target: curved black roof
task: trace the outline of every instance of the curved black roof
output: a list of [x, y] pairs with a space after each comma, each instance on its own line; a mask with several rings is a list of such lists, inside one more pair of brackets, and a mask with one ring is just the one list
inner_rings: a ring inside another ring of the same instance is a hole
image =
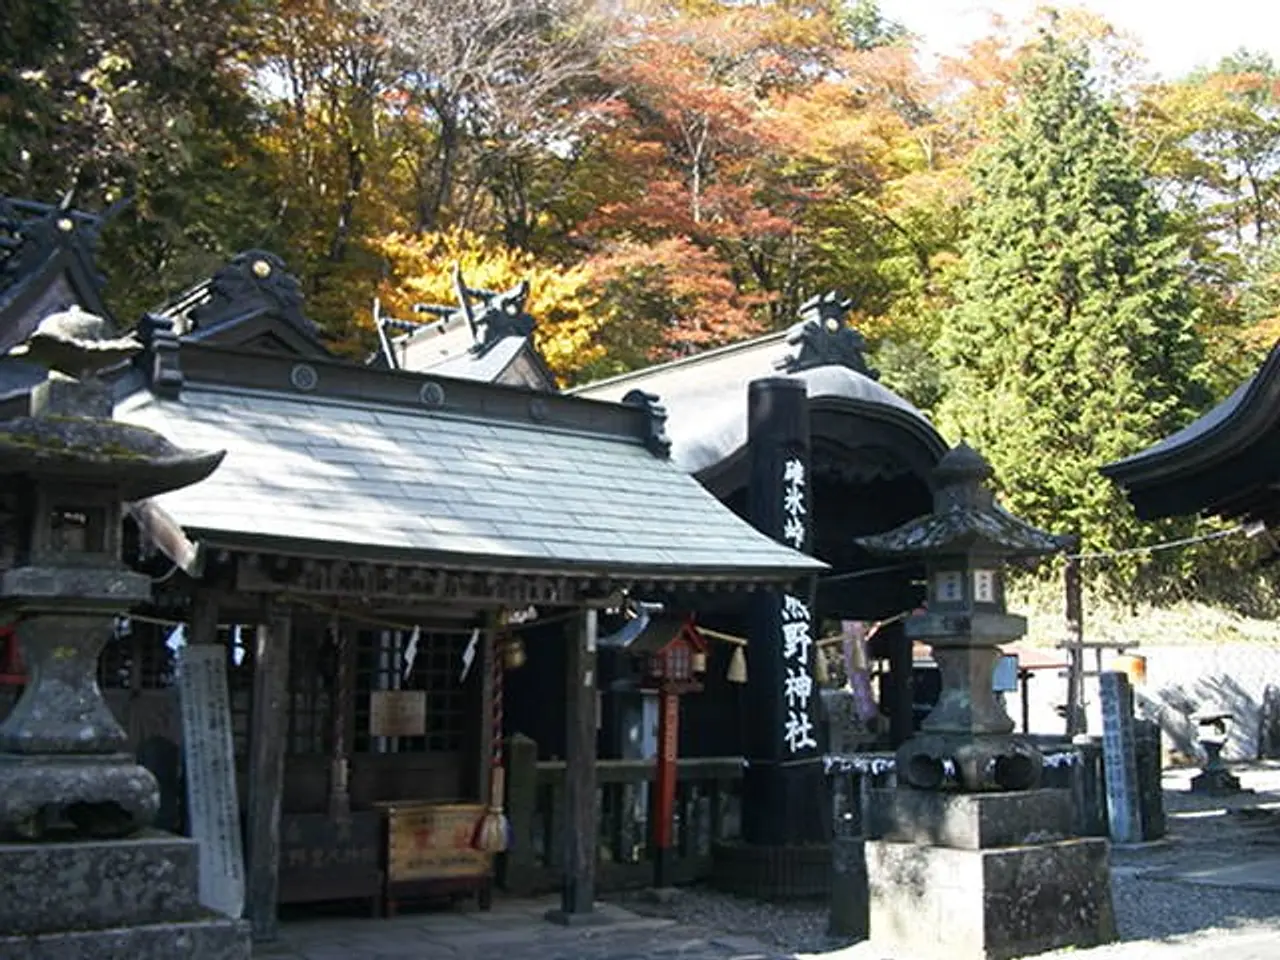
[[1099, 472], [1124, 488], [1139, 517], [1148, 520], [1201, 513], [1214, 514], [1231, 519], [1267, 520], [1280, 517], [1280, 493], [1271, 489], [1280, 479], [1280, 366], [1280, 344], [1275, 345], [1259, 370], [1222, 402], [1189, 425], [1136, 454], [1101, 467]]

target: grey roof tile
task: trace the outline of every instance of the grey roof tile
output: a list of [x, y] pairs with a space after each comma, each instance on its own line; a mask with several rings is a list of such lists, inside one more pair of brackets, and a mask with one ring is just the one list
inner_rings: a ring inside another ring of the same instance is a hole
[[303, 551], [420, 552], [434, 562], [480, 565], [492, 559], [548, 573], [585, 571], [670, 577], [706, 575], [775, 579], [820, 569], [822, 565], [759, 534], [670, 462], [655, 458], [638, 442], [612, 437], [569, 433], [538, 426], [450, 416], [441, 412], [360, 407], [348, 402], [187, 385], [180, 401], [162, 400], [145, 393], [125, 398], [116, 409], [119, 419], [150, 426], [186, 448], [227, 450], [223, 464], [203, 483], [158, 497], [159, 504], [197, 536], [228, 544], [266, 538]]

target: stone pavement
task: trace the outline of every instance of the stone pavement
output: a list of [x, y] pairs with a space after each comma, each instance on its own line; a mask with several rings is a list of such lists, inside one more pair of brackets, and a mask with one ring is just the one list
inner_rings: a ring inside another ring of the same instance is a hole
[[566, 928], [544, 920], [545, 912], [559, 903], [555, 898], [539, 900], [496, 901], [491, 912], [438, 912], [403, 915], [385, 920], [330, 919], [283, 922], [280, 942], [254, 949], [254, 960], [494, 960], [642, 960], [649, 957], [688, 960], [784, 960], [789, 956], [745, 938], [682, 926], [669, 920], [642, 917], [611, 904], [598, 904], [597, 912], [607, 924]]
[[[1237, 771], [1252, 791], [1225, 798], [1196, 796], [1185, 791], [1191, 771], [1170, 772], [1166, 777], [1171, 836], [1166, 842], [1112, 850], [1113, 893], [1125, 941], [1088, 950], [1065, 950], [1041, 955], [1041, 960], [1280, 960], [1280, 763]], [[800, 952], [802, 941], [815, 948], [823, 937], [799, 936], [795, 925], [786, 933], [775, 922], [788, 911], [729, 899], [714, 908], [681, 913], [681, 919], [638, 915], [615, 904], [601, 903], [596, 909], [610, 923], [601, 926], [566, 928], [545, 921], [544, 912], [558, 903], [555, 897], [538, 900], [498, 900], [490, 913], [450, 911], [407, 914], [390, 920], [316, 919], [283, 923], [281, 942], [255, 951], [255, 960], [587, 960], [913, 960], [907, 957], [885, 957], [865, 943], [819, 952]], [[768, 931], [769, 944], [732, 933], [736, 931]], [[699, 894], [676, 902], [686, 908], [709, 895]], [[826, 919], [815, 915], [811, 920], [820, 931]]]
[[[254, 960], [496, 960], [768, 960], [911, 960], [885, 957], [865, 942], [823, 953], [786, 953], [747, 938], [639, 916], [611, 904], [600, 904], [596, 910], [610, 922], [605, 925], [567, 928], [549, 923], [542, 916], [555, 900], [497, 902], [489, 913], [467, 912], [424, 913], [385, 920], [331, 919], [283, 923], [280, 942], [255, 949]], [[1176, 937], [1127, 941], [1088, 950], [1070, 950], [1041, 955], [1046, 960], [1280, 960], [1280, 924], [1251, 924], [1237, 928], [1216, 928]]]
[[[1071, 948], [1038, 955], [1027, 960], [1280, 960], [1280, 926], [1240, 929], [1213, 929], [1186, 936], [1166, 939], [1131, 940], [1085, 950]], [[796, 960], [910, 960], [910, 958], [887, 958], [865, 943], [822, 954], [798, 954]]]

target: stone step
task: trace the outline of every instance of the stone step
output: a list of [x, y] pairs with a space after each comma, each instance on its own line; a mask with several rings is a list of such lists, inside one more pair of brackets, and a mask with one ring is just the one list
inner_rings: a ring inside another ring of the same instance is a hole
[[32, 936], [0, 936], [0, 956], [6, 960], [176, 960], [180, 958], [198, 958], [202, 960], [251, 960], [251, 940], [246, 922], [222, 918], [175, 923], [164, 923], [96, 930], [49, 933]]
[[[32, 935], [63, 930], [92, 930], [194, 920], [209, 913], [198, 904], [197, 843], [192, 840], [154, 831], [127, 840], [0, 844], [0, 932]], [[9, 957], [0, 949], [0, 957]]]

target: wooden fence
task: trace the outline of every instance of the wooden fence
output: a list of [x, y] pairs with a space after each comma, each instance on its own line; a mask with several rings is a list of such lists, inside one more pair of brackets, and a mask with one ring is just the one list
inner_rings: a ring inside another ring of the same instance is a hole
[[[515, 841], [500, 865], [500, 884], [509, 892], [522, 896], [558, 889], [563, 875], [564, 783], [565, 764], [561, 761], [538, 761], [536, 743], [519, 735], [506, 741], [507, 809]], [[654, 760], [601, 760], [597, 762], [599, 824], [597, 882], [602, 891], [648, 886], [653, 882], [654, 869], [651, 851], [653, 796], [656, 769]], [[684, 759], [679, 761], [671, 876], [677, 884], [710, 877], [713, 843], [740, 838], [742, 759], [738, 757]]]

